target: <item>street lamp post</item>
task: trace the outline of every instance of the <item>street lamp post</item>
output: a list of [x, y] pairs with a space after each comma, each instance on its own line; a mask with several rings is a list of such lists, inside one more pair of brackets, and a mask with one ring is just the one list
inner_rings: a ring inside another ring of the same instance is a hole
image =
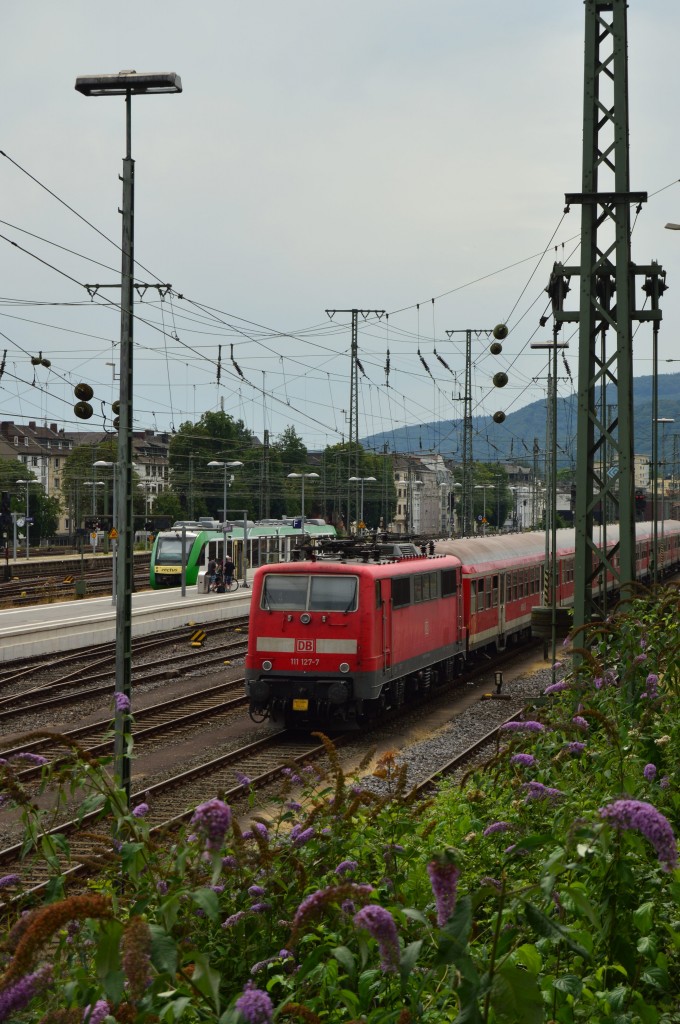
[[[665, 498], [666, 491], [665, 480], [666, 465], [665, 448], [666, 426], [675, 422], [674, 418], [663, 417], [655, 419], [655, 433], [660, 423], [662, 428], [662, 451], [661, 464], [663, 468], [661, 477], [662, 495], [661, 500], [662, 504], [661, 509], [661, 572], [663, 576], [665, 562], [665, 538], [664, 534], [665, 518], [665, 509], [666, 505]], [[653, 582], [657, 583], [659, 575], [658, 567], [659, 561], [659, 551], [657, 541], [657, 527], [658, 481], [659, 467], [658, 462], [654, 469], [653, 492], [654, 520], [654, 563]]]
[[292, 472], [286, 475], [290, 479], [301, 479], [301, 501], [302, 505], [301, 524], [301, 540], [304, 536], [305, 522], [305, 478], [318, 479], [320, 475], [314, 472], [301, 473]]
[[364, 486], [365, 482], [375, 482], [376, 478], [373, 476], [361, 477], [353, 476], [349, 478], [349, 482], [361, 482], [360, 499], [360, 525], [358, 525], [358, 529], [365, 530], [364, 519]]
[[549, 350], [552, 354], [552, 375], [550, 401], [551, 442], [550, 451], [550, 502], [545, 505], [550, 514], [550, 522], [548, 531], [548, 517], [545, 515], [546, 537], [546, 572], [548, 568], [548, 541], [550, 537], [550, 570], [551, 630], [551, 649], [552, 679], [554, 684], [556, 670], [557, 624], [557, 502], [557, 350], [568, 348], [568, 342], [558, 342], [556, 337], [550, 342], [532, 342], [530, 348], [540, 350]]
[[[221, 466], [224, 471], [224, 490], [222, 498], [223, 503], [222, 514], [222, 559], [226, 558], [226, 534], [227, 530], [226, 507], [226, 501], [228, 494], [228, 487], [234, 477], [229, 473], [229, 469], [237, 469], [244, 464], [237, 459], [230, 462], [221, 462], [214, 458], [208, 465], [210, 469], [215, 469]], [[244, 571], [244, 579], [247, 583], [246, 573]], [[247, 557], [244, 554], [244, 563]]]
[[474, 485], [474, 490], [483, 489], [483, 504], [481, 522], [482, 520], [482, 535], [485, 536], [486, 532], [486, 491], [487, 487], [486, 483], [481, 485]]
[[26, 485], [26, 513], [25, 517], [26, 537], [26, 559], [28, 560], [30, 556], [30, 540], [29, 495], [29, 486], [32, 484], [40, 484], [40, 482], [36, 480], [28, 480], [20, 479], [15, 481], [15, 484]]
[[126, 108], [126, 155], [123, 161], [122, 253], [121, 270], [121, 330], [117, 506], [120, 519], [118, 557], [116, 623], [116, 663], [115, 690], [119, 697], [116, 703], [115, 719], [114, 772], [116, 781], [129, 801], [131, 780], [130, 744], [131, 726], [128, 706], [131, 698], [132, 644], [132, 602], [134, 529], [132, 473], [134, 253], [134, 162], [131, 155], [131, 101], [133, 95], [182, 92], [181, 79], [174, 73], [150, 73], [122, 72], [116, 75], [83, 76], [76, 79], [75, 89], [87, 96], [124, 96]]

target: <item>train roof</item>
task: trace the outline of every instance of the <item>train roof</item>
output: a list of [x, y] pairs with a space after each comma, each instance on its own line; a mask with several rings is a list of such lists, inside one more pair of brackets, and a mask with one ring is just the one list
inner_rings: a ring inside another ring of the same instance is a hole
[[[435, 552], [439, 554], [450, 554], [460, 559], [466, 573], [485, 572], [492, 568], [520, 567], [541, 561], [545, 557], [546, 537], [545, 530], [435, 541]], [[575, 551], [575, 531], [572, 527], [556, 530], [557, 553], [561, 557], [567, 557]], [[597, 525], [594, 538], [597, 542], [601, 531], [609, 549], [619, 541], [619, 524], [609, 523], [603, 530]], [[636, 522], [636, 538], [639, 542], [652, 536], [653, 522]], [[666, 520], [663, 527], [668, 535], [680, 532], [680, 521]], [[661, 523], [657, 523], [658, 531], [661, 534]]]
[[349, 574], [368, 575], [374, 578], [380, 578], [439, 569], [455, 569], [461, 564], [457, 558], [442, 554], [420, 555], [397, 559], [382, 559], [378, 561], [366, 560], [362, 558], [328, 558], [303, 560], [263, 565], [257, 570], [257, 574], [271, 573], [280, 574], [297, 574], [313, 572], [324, 574]]
[[[262, 537], [285, 536], [301, 536], [301, 528], [295, 528], [291, 525], [283, 524], [277, 526], [257, 524], [248, 528], [248, 539], [253, 540]], [[187, 539], [202, 537], [207, 541], [223, 539], [224, 531], [219, 529], [211, 530], [198, 526], [186, 527], [186, 535]], [[322, 526], [314, 523], [309, 524], [305, 520], [305, 534], [313, 538], [320, 537], [336, 537], [336, 530], [334, 526], [327, 524]], [[159, 531], [157, 538], [181, 536], [183, 527], [179, 526]], [[244, 533], [243, 526], [234, 526], [226, 533], [229, 540], [242, 540]]]

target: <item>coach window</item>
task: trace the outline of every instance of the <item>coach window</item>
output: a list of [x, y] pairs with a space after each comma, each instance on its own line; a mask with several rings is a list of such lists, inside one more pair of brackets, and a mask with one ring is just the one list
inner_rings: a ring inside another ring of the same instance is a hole
[[380, 580], [376, 580], [375, 583], [376, 608], [380, 608], [382, 604], [381, 589], [381, 584]]
[[473, 607], [476, 612], [483, 610], [484, 606], [484, 579], [482, 578], [476, 580], [476, 602], [473, 600]]
[[492, 581], [492, 605], [494, 608], [498, 606], [498, 595], [499, 579], [498, 575], [494, 575]]
[[413, 581], [413, 599], [416, 604], [423, 600], [423, 575], [415, 575]]

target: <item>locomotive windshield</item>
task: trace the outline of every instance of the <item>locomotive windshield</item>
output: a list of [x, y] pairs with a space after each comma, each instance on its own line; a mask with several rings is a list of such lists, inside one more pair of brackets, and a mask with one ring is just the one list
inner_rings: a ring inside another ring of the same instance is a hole
[[[158, 542], [156, 557], [156, 564], [171, 564], [182, 565], [182, 540], [181, 535], [176, 537], [161, 537]], [[187, 560], [195, 539], [193, 536], [186, 539], [186, 560]]]
[[262, 593], [261, 605], [265, 610], [344, 612], [356, 611], [358, 582], [355, 576], [292, 575], [268, 574], [265, 578]]

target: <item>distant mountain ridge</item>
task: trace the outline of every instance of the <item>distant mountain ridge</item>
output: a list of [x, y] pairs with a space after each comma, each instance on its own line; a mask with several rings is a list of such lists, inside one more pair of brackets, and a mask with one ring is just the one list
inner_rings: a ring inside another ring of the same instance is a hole
[[[539, 400], [514, 412], [508, 412], [503, 424], [496, 424], [490, 416], [473, 416], [473, 460], [478, 461], [529, 461], [533, 459], [534, 438], [542, 457], [546, 443], [546, 400]], [[361, 439], [361, 444], [367, 449], [382, 453], [386, 444], [388, 452], [416, 454], [439, 453], [444, 457], [460, 461], [462, 450], [462, 418], [411, 425], [374, 434]], [[652, 456], [652, 376], [634, 379], [634, 454]], [[666, 459], [671, 460], [673, 453], [673, 434], [680, 433], [680, 373], [658, 375], [658, 417], [674, 419], [675, 423], [666, 426]], [[558, 461], [561, 467], [576, 464], [577, 396], [574, 392], [567, 398], [558, 398]], [[660, 427], [658, 436], [659, 458], [663, 459], [662, 444], [662, 431]], [[498, 408], [503, 409], [503, 393], [498, 391]], [[614, 416], [616, 409], [612, 407], [609, 415]]]

